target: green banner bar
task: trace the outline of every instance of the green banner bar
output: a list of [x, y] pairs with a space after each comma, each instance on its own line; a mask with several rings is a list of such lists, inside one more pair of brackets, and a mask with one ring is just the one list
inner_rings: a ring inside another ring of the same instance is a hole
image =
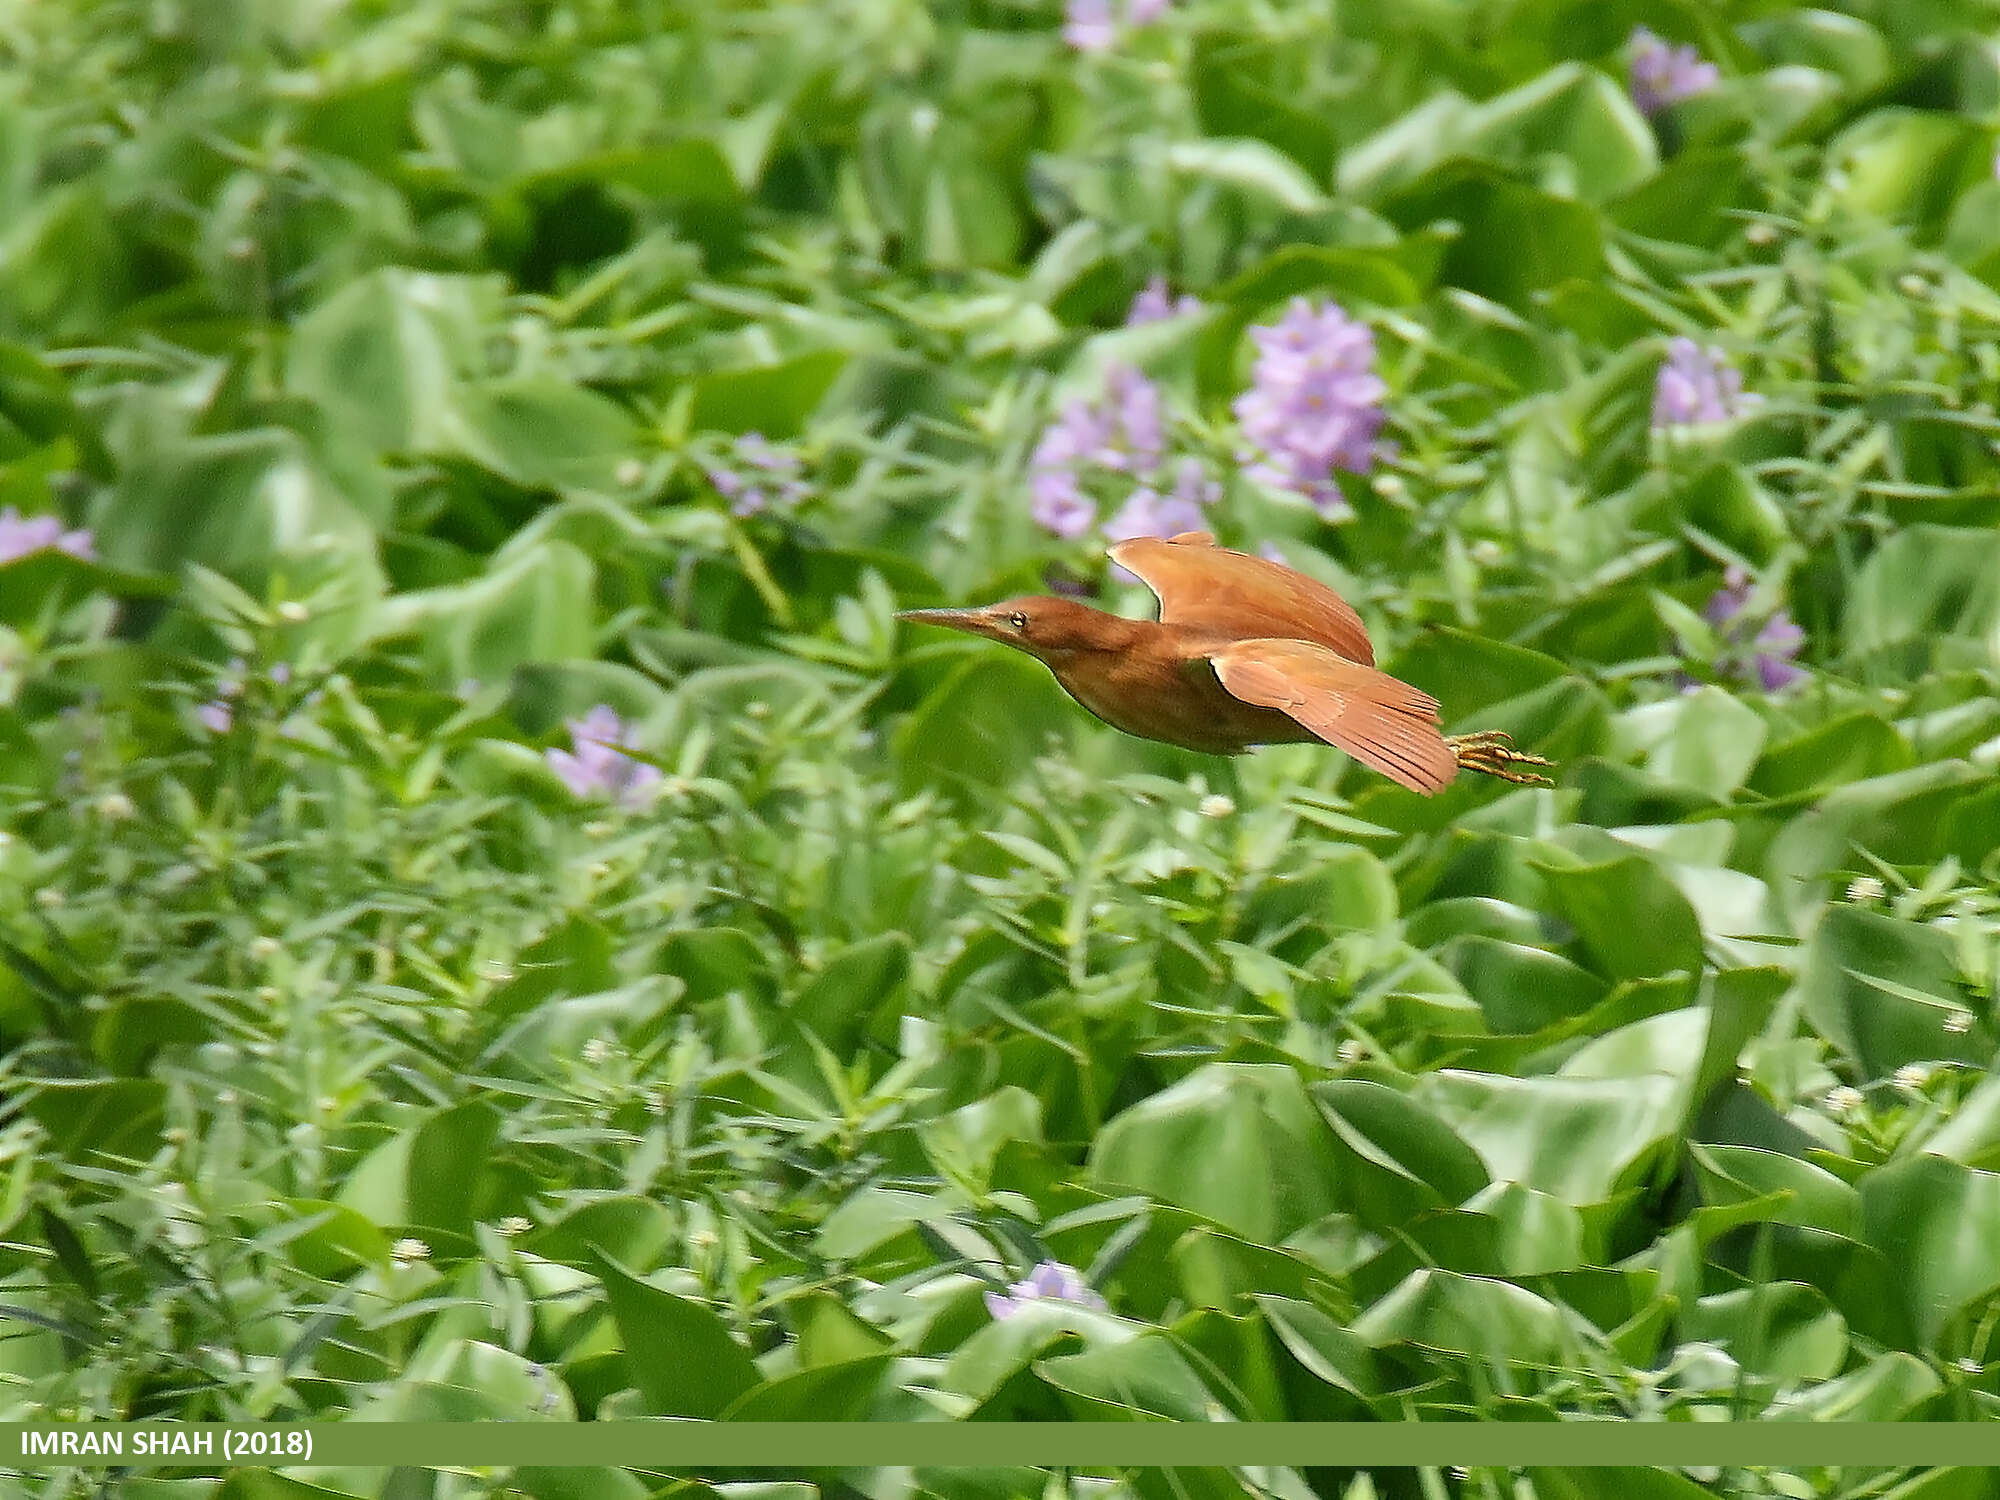
[[666, 1469], [819, 1469], [893, 1466], [1135, 1468], [1349, 1465], [1356, 1466], [1915, 1466], [2000, 1465], [2000, 1423], [1862, 1424], [1573, 1422], [1560, 1424], [742, 1423], [627, 1421], [597, 1424], [544, 1423], [314, 1424], [286, 1427], [207, 1424], [0, 1425], [0, 1468], [287, 1466], [609, 1466]]

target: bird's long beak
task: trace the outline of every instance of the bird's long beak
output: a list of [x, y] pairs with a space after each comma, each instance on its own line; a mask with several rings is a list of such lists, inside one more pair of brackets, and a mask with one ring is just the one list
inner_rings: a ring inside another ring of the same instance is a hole
[[896, 618], [913, 623], [937, 626], [989, 638], [1000, 638], [1002, 629], [989, 608], [942, 608], [899, 611]]

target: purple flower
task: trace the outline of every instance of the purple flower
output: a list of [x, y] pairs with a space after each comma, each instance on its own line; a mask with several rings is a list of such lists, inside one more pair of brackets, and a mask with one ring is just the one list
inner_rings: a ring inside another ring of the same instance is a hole
[[1030, 1303], [1040, 1301], [1057, 1301], [1095, 1310], [1105, 1310], [1107, 1306], [1104, 1298], [1089, 1285], [1077, 1270], [1060, 1262], [1045, 1260], [1034, 1267], [1027, 1278], [1011, 1285], [1005, 1295], [988, 1290], [983, 1298], [991, 1315], [997, 1320], [1006, 1320]]
[[1163, 275], [1155, 274], [1135, 297], [1126, 316], [1126, 326], [1134, 326], [1199, 313], [1204, 306], [1198, 299], [1186, 293], [1176, 298], [1171, 295], [1168, 282]]
[[1110, 0], [1067, 0], [1062, 38], [1078, 51], [1100, 51], [1109, 49], [1116, 41], [1117, 29]]
[[1676, 337], [1668, 343], [1668, 356], [1658, 372], [1651, 421], [1656, 432], [1672, 427], [1726, 421], [1742, 415], [1761, 398], [1743, 393], [1741, 373], [1728, 363], [1722, 350], [1712, 346], [1705, 349], [1688, 337]]
[[1630, 92], [1637, 109], [1650, 118], [1668, 106], [1713, 88], [1721, 78], [1716, 65], [1703, 59], [1693, 45], [1673, 46], [1644, 26], [1639, 26], [1631, 35]]
[[1031, 514], [1036, 523], [1057, 537], [1072, 540], [1086, 532], [1096, 519], [1097, 505], [1082, 493], [1075, 472], [1069, 469], [1053, 468], [1035, 472], [1031, 480]]
[[[1112, 47], [1118, 39], [1121, 21], [1111, 0], [1067, 0], [1062, 37], [1069, 45], [1080, 51], [1104, 51]], [[1141, 27], [1159, 19], [1168, 9], [1170, 0], [1124, 0], [1122, 24], [1129, 27]]]
[[1107, 372], [1105, 396], [1098, 402], [1070, 401], [1042, 433], [1030, 458], [1031, 515], [1046, 531], [1068, 540], [1084, 534], [1097, 518], [1097, 506], [1082, 488], [1086, 470], [1095, 469], [1132, 477], [1149, 474], [1161, 465], [1166, 441], [1164, 408], [1158, 387], [1133, 367], [1120, 365]]
[[774, 497], [783, 504], [795, 504], [809, 495], [812, 487], [800, 477], [803, 461], [796, 452], [779, 447], [754, 430], [735, 438], [728, 460], [704, 465], [703, 472], [714, 490], [730, 503], [731, 513], [741, 519], [765, 510]]
[[[1195, 456], [1182, 457], [1175, 469], [1173, 497], [1187, 507], [1203, 507], [1215, 503], [1221, 496], [1221, 484], [1209, 474], [1205, 465]], [[1181, 529], [1199, 529], [1198, 521], [1196, 526]]]
[[1782, 607], [1759, 622], [1751, 608], [1753, 584], [1745, 570], [1732, 566], [1725, 573], [1724, 586], [1711, 597], [1702, 610], [1703, 618], [1716, 627], [1721, 641], [1717, 670], [1746, 683], [1753, 682], [1767, 692], [1776, 692], [1809, 675], [1793, 663], [1805, 640], [1804, 632]]
[[609, 797], [628, 807], [642, 807], [661, 778], [658, 769], [625, 753], [632, 746], [626, 737], [628, 728], [611, 707], [601, 704], [592, 708], [583, 719], [567, 721], [574, 753], [552, 748], [545, 751], [546, 762], [577, 798]]
[[1103, 534], [1114, 542], [1142, 536], [1166, 537], [1189, 531], [1200, 530], [1204, 524], [1202, 513], [1197, 504], [1177, 494], [1162, 495], [1149, 486], [1134, 490], [1121, 509], [1103, 525]]
[[1258, 350], [1250, 388], [1237, 398], [1233, 408], [1244, 434], [1262, 455], [1251, 467], [1256, 478], [1307, 497], [1324, 516], [1345, 512], [1345, 500], [1331, 476], [1335, 469], [1364, 473], [1383, 451], [1377, 440], [1385, 415], [1380, 404], [1387, 388], [1373, 370], [1375, 350], [1372, 330], [1331, 303], [1321, 306], [1297, 297], [1277, 324], [1251, 328]]
[[197, 707], [195, 712], [199, 722], [212, 733], [219, 735], [227, 734], [233, 726], [233, 709], [227, 698], [219, 697]]
[[59, 550], [83, 560], [95, 558], [94, 538], [88, 529], [66, 531], [58, 517], [42, 514], [23, 518], [15, 506], [0, 508], [0, 565], [10, 563], [35, 552], [47, 549]]

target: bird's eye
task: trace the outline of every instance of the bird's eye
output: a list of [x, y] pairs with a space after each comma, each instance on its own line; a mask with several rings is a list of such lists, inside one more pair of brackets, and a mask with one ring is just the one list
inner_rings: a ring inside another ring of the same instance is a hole
[[1008, 623], [1018, 631], [1025, 631], [1029, 623], [1028, 616], [1022, 612], [1014, 612], [1008, 616]]

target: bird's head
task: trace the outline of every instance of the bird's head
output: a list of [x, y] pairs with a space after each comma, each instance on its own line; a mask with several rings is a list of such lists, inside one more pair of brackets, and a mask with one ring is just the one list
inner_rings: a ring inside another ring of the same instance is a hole
[[940, 626], [1002, 642], [1045, 661], [1061, 659], [1085, 651], [1115, 648], [1129, 622], [1072, 600], [1042, 596], [1023, 596], [982, 607], [959, 609], [922, 609], [899, 612], [898, 618], [915, 623]]

